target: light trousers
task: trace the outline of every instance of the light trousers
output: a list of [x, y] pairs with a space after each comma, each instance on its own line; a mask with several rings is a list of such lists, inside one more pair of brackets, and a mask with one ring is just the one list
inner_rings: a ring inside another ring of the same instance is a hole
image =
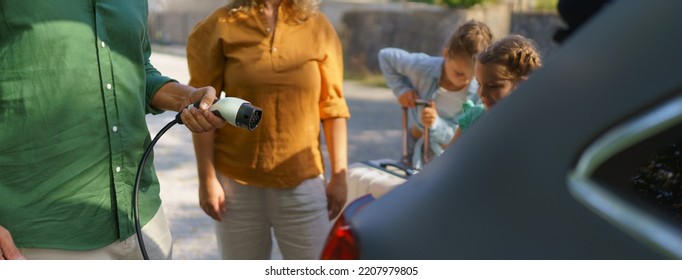
[[[118, 241], [104, 247], [93, 250], [80, 251], [53, 249], [35, 248], [19, 248], [20, 252], [29, 260], [139, 260], [143, 259], [137, 238], [137, 234], [133, 234], [132, 236], [122, 241]], [[150, 259], [163, 260], [170, 260], [172, 257], [172, 244], [173, 242], [169, 227], [162, 207], [161, 206], [152, 219], [145, 225], [141, 229], [146, 250]]]
[[306, 180], [297, 187], [289, 189], [264, 188], [244, 185], [218, 174], [219, 180], [225, 191], [226, 199], [226, 212], [222, 213], [222, 222], [216, 222], [216, 232], [223, 259], [244, 259], [248, 260], [271, 259], [272, 235], [273, 232], [279, 246], [283, 259], [319, 259], [323, 247], [329, 232], [331, 224], [327, 212], [327, 203], [325, 182], [322, 176], [317, 177]]

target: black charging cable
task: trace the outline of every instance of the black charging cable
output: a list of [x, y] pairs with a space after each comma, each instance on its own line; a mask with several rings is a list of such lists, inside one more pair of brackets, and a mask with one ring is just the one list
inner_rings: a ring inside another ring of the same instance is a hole
[[161, 129], [150, 143], [146, 148], [140, 162], [137, 170], [135, 182], [134, 186], [133, 199], [133, 209], [135, 228], [140, 249], [143, 256], [144, 260], [149, 260], [149, 259], [143, 239], [140, 222], [139, 215], [139, 208], [138, 204], [139, 192], [139, 188], [141, 177], [142, 172], [149, 156], [153, 150], [153, 148], [158, 140], [174, 125], [182, 122], [178, 120], [179, 118], [179, 114], [174, 120], [170, 122]]
[[[260, 122], [262, 115], [262, 110], [246, 101], [238, 98], [230, 97], [220, 99], [216, 99], [213, 104], [209, 109], [213, 114], [223, 119], [228, 123], [234, 126], [243, 128], [250, 131], [255, 129]], [[178, 113], [173, 120], [161, 129], [146, 148], [138, 166], [133, 192], [133, 207], [134, 223], [138, 241], [142, 255], [145, 261], [149, 259], [143, 239], [139, 215], [139, 209], [138, 200], [141, 175], [147, 160], [157, 142], [170, 128], [176, 124], [183, 124], [181, 117], [181, 113]], [[187, 108], [199, 107], [199, 102], [192, 104]]]

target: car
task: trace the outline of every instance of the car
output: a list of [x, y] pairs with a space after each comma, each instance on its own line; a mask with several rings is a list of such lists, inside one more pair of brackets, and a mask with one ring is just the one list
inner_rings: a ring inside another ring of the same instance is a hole
[[682, 259], [682, 195], [680, 157], [682, 130], [682, 36], [682, 1], [612, 1], [564, 43], [529, 80], [520, 85], [515, 93], [498, 104], [441, 156], [433, 160], [419, 172], [381, 197], [364, 196], [349, 205], [334, 225], [321, 259], [469, 259], [486, 260], [509, 259], [537, 260], [608, 259]]

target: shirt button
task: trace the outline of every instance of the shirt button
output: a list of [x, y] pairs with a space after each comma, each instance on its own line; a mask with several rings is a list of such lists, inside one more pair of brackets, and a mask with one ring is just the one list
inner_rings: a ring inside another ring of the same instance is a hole
[[264, 13], [264, 9], [262, 8], [259, 9], [260, 13]]
[[107, 84], [106, 87], [109, 91], [110, 90], [112, 89], [112, 85], [111, 84]]
[[270, 33], [271, 31], [272, 30], [268, 27], [267, 29], [266, 27], [266, 32]]
[[104, 41], [101, 42], [101, 47], [104, 48], [106, 47], [104, 46], [106, 46]]
[[117, 173], [121, 171], [121, 167], [116, 167], [116, 169], [115, 169]]
[[112, 129], [113, 132], [117, 132], [118, 130], [117, 126], [113, 126]]
[[272, 50], [273, 52], [277, 52], [277, 48], [273, 47]]

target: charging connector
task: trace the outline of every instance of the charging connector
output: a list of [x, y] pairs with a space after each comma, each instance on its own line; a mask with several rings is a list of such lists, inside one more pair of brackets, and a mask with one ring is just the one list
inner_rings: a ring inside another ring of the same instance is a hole
[[[250, 130], [254, 130], [260, 122], [262, 115], [262, 110], [246, 101], [238, 98], [228, 97], [227, 98], [217, 99], [209, 109], [213, 114], [224, 119], [228, 123], [234, 126], [244, 128]], [[142, 255], [145, 260], [149, 260], [141, 230], [141, 226], [139, 216], [139, 207], [138, 200], [141, 175], [147, 160], [157, 142], [170, 128], [176, 124], [183, 124], [179, 112], [174, 119], [161, 129], [146, 148], [138, 166], [133, 192], [133, 211], [135, 228], [139, 245]], [[199, 107], [199, 103], [188, 105], [188, 109], [194, 107]]]

